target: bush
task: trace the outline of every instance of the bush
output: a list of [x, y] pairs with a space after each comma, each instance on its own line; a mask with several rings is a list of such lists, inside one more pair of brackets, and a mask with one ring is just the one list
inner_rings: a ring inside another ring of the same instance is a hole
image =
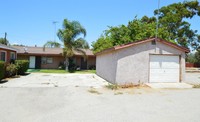
[[89, 70], [96, 70], [96, 66], [94, 65], [90, 65], [89, 68]]
[[27, 60], [15, 60], [15, 64], [17, 68], [17, 74], [22, 75], [24, 75], [27, 70], [28, 70], [29, 66], [29, 61]]
[[8, 64], [6, 67], [6, 76], [9, 77], [13, 76], [17, 74], [17, 66], [14, 64]]
[[65, 66], [63, 62], [60, 62], [58, 68], [58, 69], [63, 70], [65, 69]]
[[5, 76], [5, 62], [1, 61], [0, 62], [0, 80], [4, 78]]
[[76, 65], [73, 60], [74, 59], [69, 58], [69, 64], [68, 68], [69, 72], [73, 72], [76, 71]]

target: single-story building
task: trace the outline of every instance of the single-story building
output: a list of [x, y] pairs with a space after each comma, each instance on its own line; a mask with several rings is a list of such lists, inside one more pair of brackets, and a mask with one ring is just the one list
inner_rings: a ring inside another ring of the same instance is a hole
[[10, 63], [11, 60], [15, 60], [17, 56], [17, 52], [18, 50], [17, 49], [10, 46], [5, 45], [1, 44], [0, 45], [0, 60], [6, 62], [6, 63]]
[[[45, 50], [43, 47], [36, 47], [12, 46], [15, 48], [19, 50], [17, 54], [17, 59], [20, 60], [29, 60], [29, 68], [36, 69], [58, 69], [60, 65], [64, 64], [65, 59], [64, 58], [62, 54], [63, 53], [63, 49], [61, 48], [47, 48], [46, 46]], [[81, 50], [85, 51], [87, 57], [85, 61], [83, 55], [84, 54], [74, 51], [74, 55], [72, 58], [72, 59], [76, 66], [80, 68], [81, 69], [89, 69], [90, 67], [94, 67], [96, 63], [96, 57], [91, 50], [87, 49], [83, 49]]]
[[99, 76], [114, 84], [124, 85], [125, 84], [137, 84], [141, 83], [170, 82], [180, 82], [184, 81], [185, 73], [185, 53], [189, 53], [189, 49], [180, 46], [165, 40], [157, 38], [149, 38], [151, 39], [142, 40], [122, 45], [113, 47], [102, 51], [96, 54], [96, 71]]

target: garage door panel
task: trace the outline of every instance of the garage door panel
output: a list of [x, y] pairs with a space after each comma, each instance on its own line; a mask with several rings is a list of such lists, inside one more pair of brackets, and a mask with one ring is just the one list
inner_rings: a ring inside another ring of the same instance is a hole
[[164, 68], [168, 69], [172, 68], [170, 69], [178, 69], [179, 67], [179, 63], [165, 62], [155, 62], [150, 64], [150, 68], [153, 69], [163, 68], [164, 70]]
[[179, 82], [179, 74], [180, 70], [179, 66], [180, 68], [179, 61], [179, 56], [173, 56], [157, 55], [150, 55], [150, 82]]

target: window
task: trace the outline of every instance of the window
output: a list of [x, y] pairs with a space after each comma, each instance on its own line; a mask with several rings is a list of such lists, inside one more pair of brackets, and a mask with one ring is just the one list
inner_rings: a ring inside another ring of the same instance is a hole
[[13, 52], [10, 53], [10, 58], [11, 60], [15, 60], [15, 53]]
[[42, 61], [41, 59], [42, 62], [40, 63], [45, 64], [52, 64], [53, 62], [53, 58], [51, 57], [42, 57]]
[[46, 64], [46, 57], [42, 57], [41, 63], [44, 64]]
[[52, 64], [53, 62], [53, 58], [47, 58], [47, 62], [46, 60], [47, 64]]
[[1, 51], [0, 60], [5, 61], [6, 61], [6, 52], [5, 51]]

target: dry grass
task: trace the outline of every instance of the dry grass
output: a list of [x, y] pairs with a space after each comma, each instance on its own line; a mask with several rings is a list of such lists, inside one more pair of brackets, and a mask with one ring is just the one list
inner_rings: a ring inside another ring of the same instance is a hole
[[118, 85], [114, 84], [107, 83], [109, 84], [105, 86], [107, 88], [112, 90], [116, 90], [120, 87]]
[[119, 85], [115, 84], [110, 84], [110, 83], [104, 87], [108, 88], [107, 89], [113, 90], [126, 89], [133, 89], [131, 88], [135, 89], [133, 88], [140, 89], [145, 89], [150, 88], [150, 87], [144, 84], [134, 84], [130, 83], [130, 84]]
[[98, 94], [98, 95], [102, 93], [98, 92], [95, 88], [91, 88], [87, 91], [94, 94]]
[[122, 92], [118, 92], [114, 93], [114, 95], [122, 95], [124, 93]]
[[200, 88], [200, 84], [196, 85], [193, 85], [193, 88]]

